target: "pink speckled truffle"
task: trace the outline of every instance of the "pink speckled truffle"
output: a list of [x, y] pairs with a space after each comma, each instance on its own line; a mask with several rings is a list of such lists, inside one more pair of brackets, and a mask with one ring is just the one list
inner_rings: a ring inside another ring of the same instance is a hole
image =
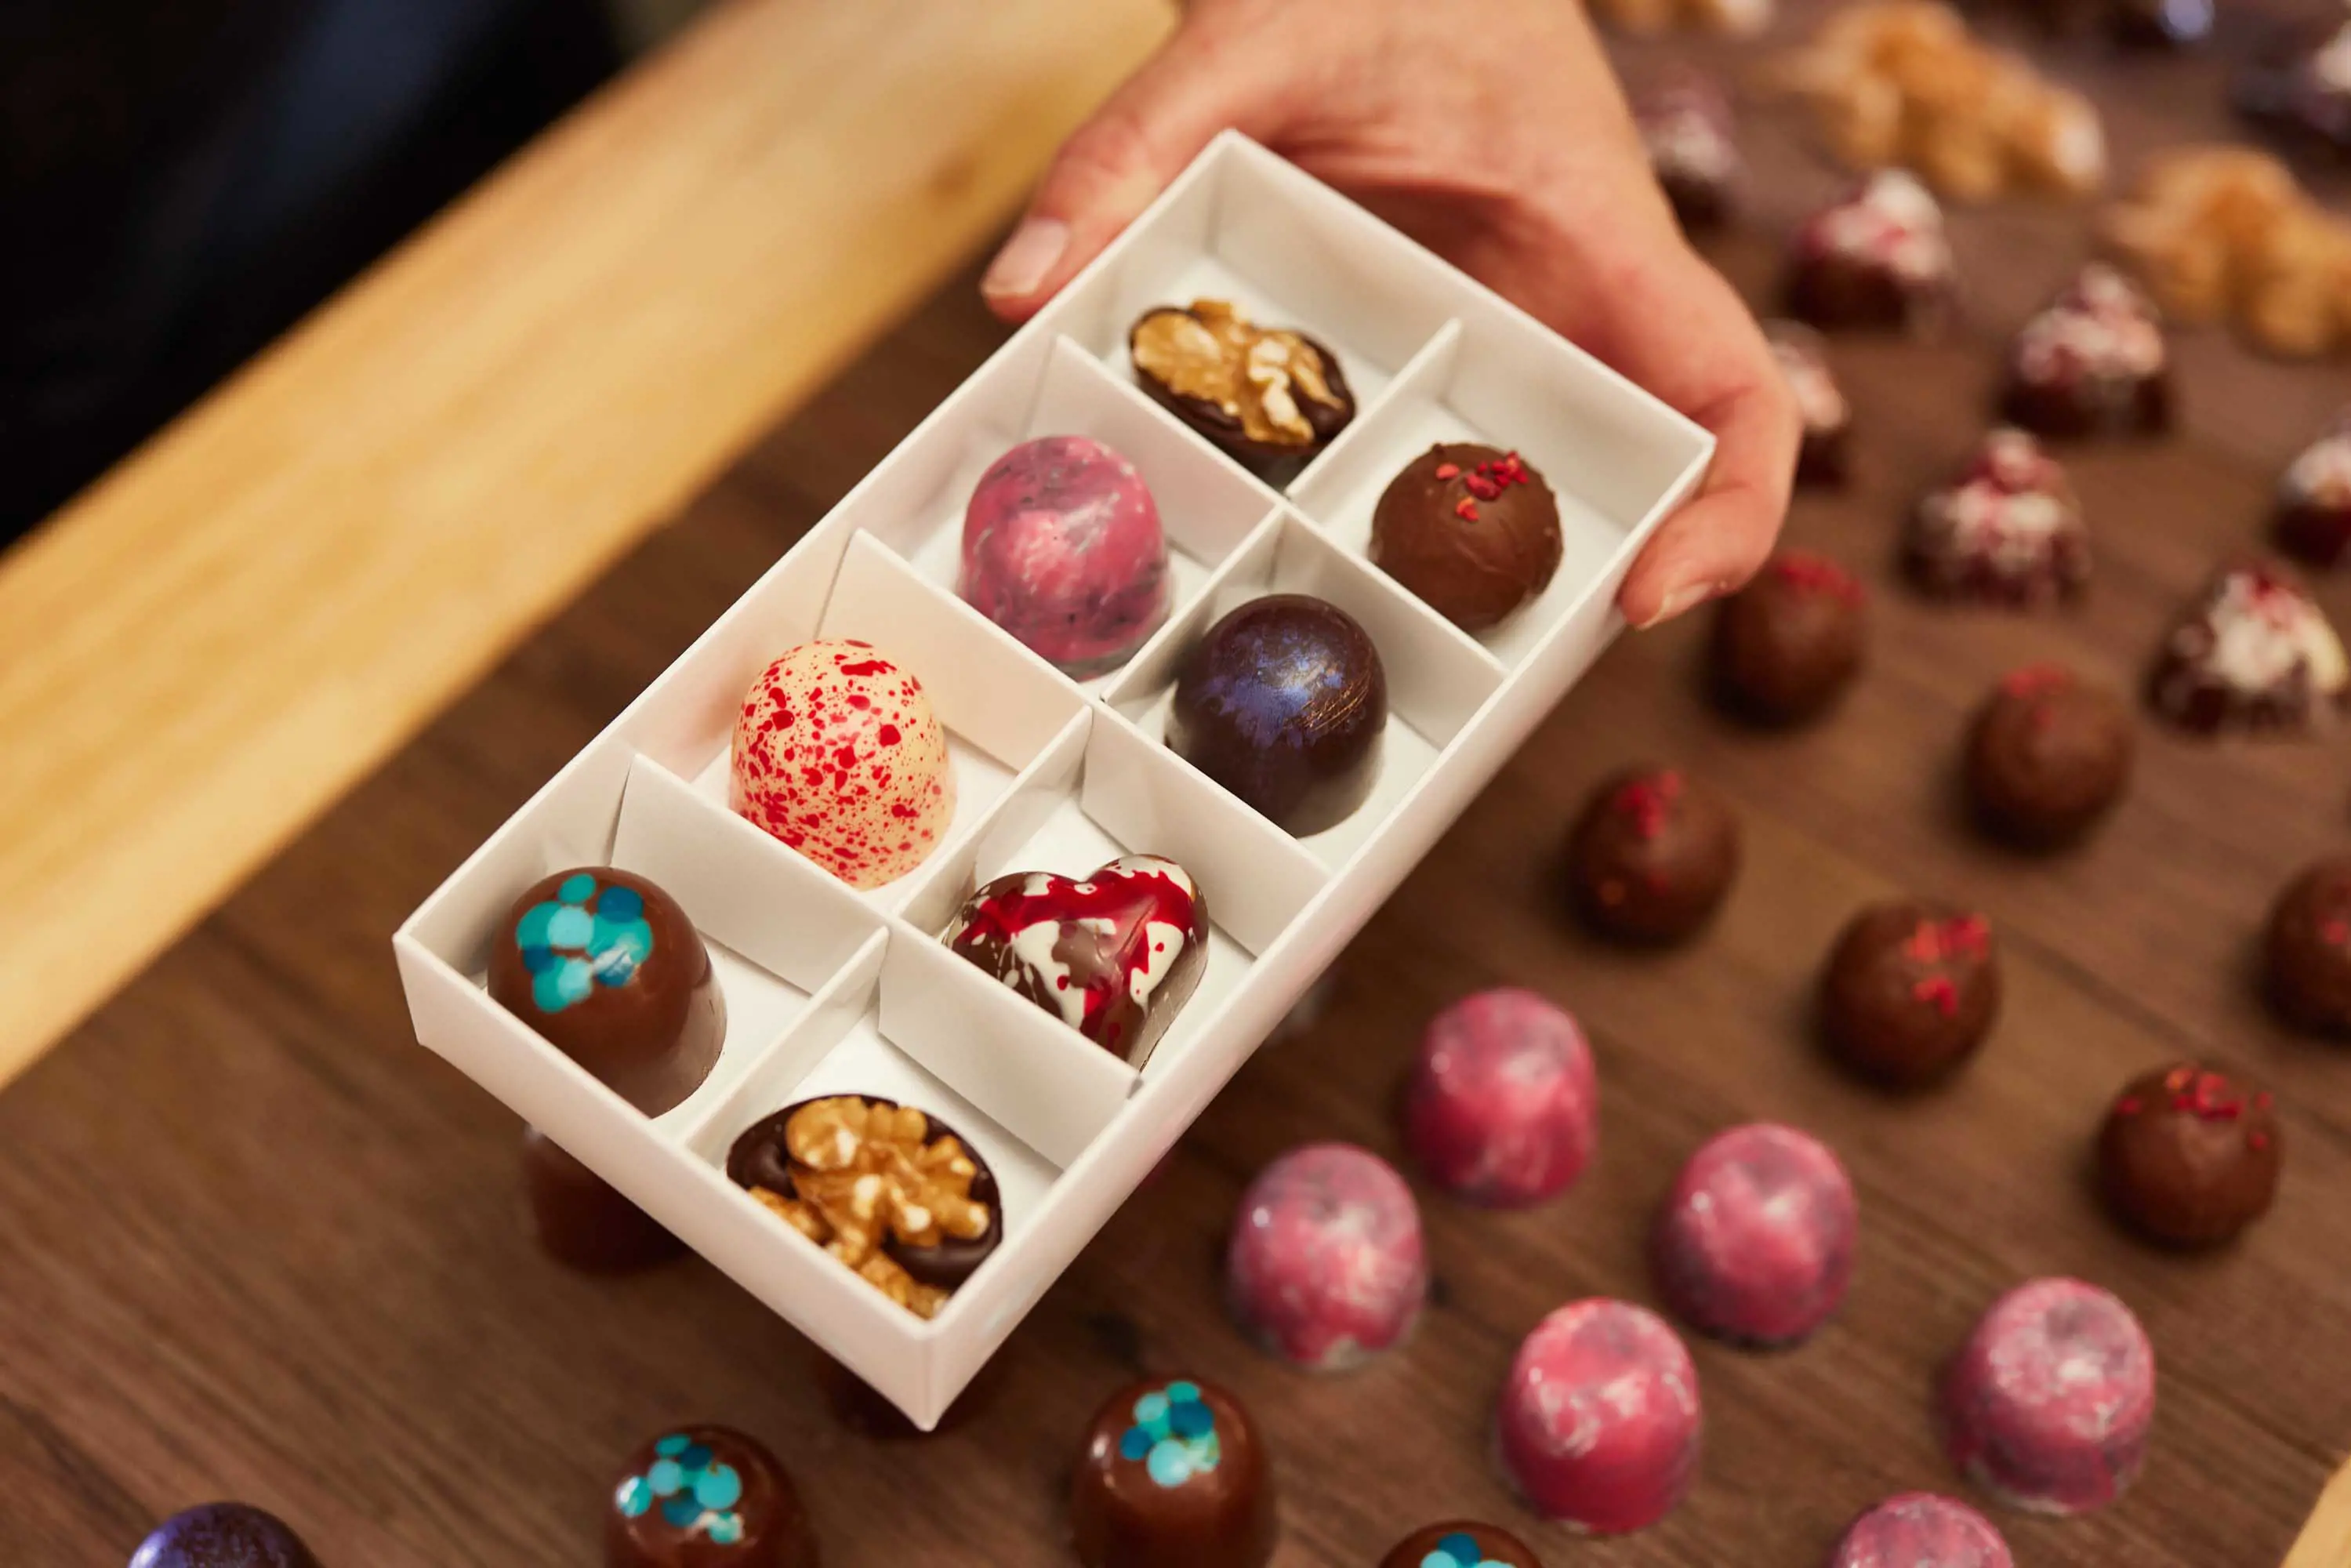
[[2154, 1351], [2136, 1318], [2116, 1296], [2080, 1281], [2056, 1278], [2028, 1281], [1992, 1303], [1945, 1374], [1941, 1416], [1946, 1444], [1954, 1464], [2001, 1500], [2034, 1511], [2072, 1515], [2115, 1501], [2136, 1477], [2145, 1456], [2156, 1403]]
[[1132, 463], [1113, 449], [1082, 435], [1040, 437], [1012, 447], [985, 473], [968, 502], [962, 537], [960, 593], [965, 600], [1037, 653], [1076, 677], [1098, 674], [1123, 664], [1165, 620], [1169, 607], [1168, 565], [1161, 522], [1152, 494]]
[[954, 818], [956, 794], [945, 731], [917, 678], [860, 641], [829, 640], [801, 643], [770, 664], [754, 680], [743, 701], [733, 738], [729, 800], [736, 811], [855, 889], [877, 888], [914, 870], [939, 845]]
[[1359, 1146], [1318, 1143], [1287, 1153], [1261, 1172], [1242, 1197], [1228, 1253], [1228, 1301], [1236, 1320], [1264, 1350], [1293, 1364], [1314, 1370], [1343, 1370], [1403, 1341], [1416, 1320], [1427, 1292], [1426, 1269], [1419, 1215], [1409, 1188], [1392, 1166]]
[[1580, 1028], [1568, 1013], [1528, 989], [1499, 988], [1468, 996], [1435, 1016], [1424, 1037], [1405, 1103], [1405, 1136], [1411, 1155], [1432, 1181], [1459, 1198], [1500, 1208], [1540, 1203], [1571, 1186], [1588, 1165], [1597, 1142], [1598, 1090], [1591, 1052]]
[[1914, 1492], [1896, 1495], [1867, 1510], [1850, 1525], [1832, 1552], [1826, 1568], [2014, 1568], [2012, 1556], [1998, 1531], [1982, 1515], [1957, 1500], [1933, 1494]]
[[1700, 1147], [1683, 1168], [1656, 1221], [1651, 1253], [1661, 1292], [1673, 1312], [1702, 1333], [1734, 1342], [1771, 1347], [1792, 1345], [1813, 1335], [1837, 1312], [1850, 1282], [1856, 1242], [1857, 1206], [1848, 1176], [1834, 1154], [1817, 1140], [1792, 1127], [1759, 1123], [1725, 1131]]
[[1617, 1301], [1595, 1299], [1573, 1302], [1552, 1312], [1522, 1342], [1508, 1375], [1497, 1410], [1497, 1450], [1506, 1474], [1532, 1509], [1578, 1529], [1604, 1533], [1624, 1533], [1655, 1523], [1679, 1501], [1695, 1474], [1703, 1420], [1696, 1369], [1680, 1340], [1662, 1319], [1642, 1308]]

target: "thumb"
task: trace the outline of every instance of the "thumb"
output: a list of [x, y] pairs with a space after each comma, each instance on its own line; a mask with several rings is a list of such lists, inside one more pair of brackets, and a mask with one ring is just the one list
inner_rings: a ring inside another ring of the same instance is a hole
[[1220, 131], [1230, 126], [1265, 140], [1275, 129], [1270, 94], [1253, 73], [1263, 51], [1233, 48], [1197, 21], [1188, 25], [1064, 143], [1038, 188], [1024, 219], [995, 257], [979, 286], [989, 308], [1007, 320], [1021, 321], [1036, 312], [1149, 204]]

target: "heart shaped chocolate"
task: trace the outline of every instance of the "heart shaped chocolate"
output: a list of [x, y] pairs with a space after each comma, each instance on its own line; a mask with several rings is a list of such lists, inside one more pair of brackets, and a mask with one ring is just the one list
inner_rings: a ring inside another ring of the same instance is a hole
[[1080, 881], [1048, 873], [1015, 873], [990, 881], [965, 902], [945, 936], [951, 949], [1132, 1066], [1141, 1068], [1175, 1014], [1196, 988], [1206, 963], [1207, 924], [1204, 903], [1190, 875], [1173, 862], [1149, 854], [1115, 859]]

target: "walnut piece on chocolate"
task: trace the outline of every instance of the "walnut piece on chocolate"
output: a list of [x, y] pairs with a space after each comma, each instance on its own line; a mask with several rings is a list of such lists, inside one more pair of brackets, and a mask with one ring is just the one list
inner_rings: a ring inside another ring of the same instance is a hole
[[1352, 419], [1355, 405], [1339, 367], [1324, 349], [1297, 331], [1260, 328], [1228, 301], [1198, 299], [1186, 308], [1158, 307], [1141, 317], [1129, 333], [1132, 360], [1146, 391], [1188, 423], [1243, 460], [1308, 455], [1337, 434]]

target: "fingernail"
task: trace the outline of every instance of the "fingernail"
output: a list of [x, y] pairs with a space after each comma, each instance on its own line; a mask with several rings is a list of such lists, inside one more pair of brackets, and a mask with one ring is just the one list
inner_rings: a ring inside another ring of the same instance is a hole
[[1037, 292], [1068, 247], [1071, 231], [1068, 224], [1057, 219], [1030, 218], [1023, 223], [995, 257], [980, 283], [981, 293], [990, 298], [1020, 298]]
[[1681, 584], [1667, 591], [1661, 601], [1658, 609], [1648, 618], [1636, 623], [1635, 630], [1647, 630], [1685, 613], [1715, 596], [1719, 591], [1719, 586], [1710, 582], [1699, 581]]

